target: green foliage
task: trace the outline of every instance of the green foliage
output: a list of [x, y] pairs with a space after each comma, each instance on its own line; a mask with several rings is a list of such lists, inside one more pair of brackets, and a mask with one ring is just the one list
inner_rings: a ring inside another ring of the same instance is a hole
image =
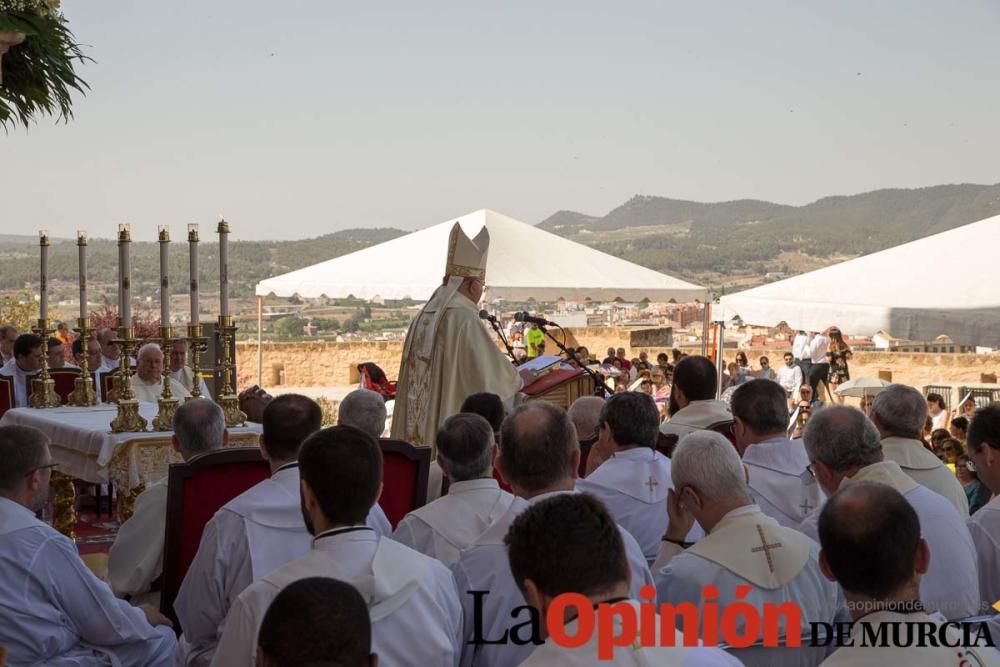
[[38, 306], [30, 293], [0, 298], [0, 324], [7, 324], [14, 325], [20, 331], [26, 331], [36, 324], [38, 313]]
[[294, 336], [303, 334], [303, 327], [307, 322], [301, 318], [293, 316], [285, 316], [277, 320], [274, 325], [274, 332], [281, 336]]

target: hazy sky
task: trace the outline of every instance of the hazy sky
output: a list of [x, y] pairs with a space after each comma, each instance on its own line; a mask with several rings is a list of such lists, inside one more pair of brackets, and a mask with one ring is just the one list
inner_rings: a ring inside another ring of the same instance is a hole
[[750, 197], [800, 205], [825, 195], [944, 183], [1000, 181], [1000, 4], [994, 0], [842, 2], [546, 2], [271, 0], [62, 0], [72, 29], [95, 61], [80, 70], [93, 89], [75, 105], [76, 118], [67, 125], [41, 124], [0, 137], [0, 232], [32, 231], [43, 227], [60, 236], [79, 228], [112, 237], [117, 220], [132, 220], [137, 239], [154, 240], [156, 224], [212, 223], [220, 211], [233, 222], [234, 238], [302, 238], [350, 227], [391, 226], [415, 229], [486, 206], [535, 224], [560, 208], [602, 215], [636, 193], [709, 201]]

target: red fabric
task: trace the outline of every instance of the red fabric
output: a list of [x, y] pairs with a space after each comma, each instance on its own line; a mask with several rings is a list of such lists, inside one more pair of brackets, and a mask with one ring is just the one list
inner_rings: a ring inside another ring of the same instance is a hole
[[390, 452], [383, 452], [383, 492], [378, 502], [394, 529], [400, 520], [409, 512], [416, 508], [415, 499], [418, 468], [418, 462], [407, 458], [401, 454]]
[[510, 486], [504, 481], [497, 468], [495, 466], [493, 469], [493, 475], [494, 479], [499, 483], [500, 488], [508, 492], [512, 492]]
[[564, 383], [575, 379], [584, 373], [578, 369], [559, 369], [550, 372], [544, 375], [531, 384], [523, 388], [522, 392], [529, 396], [533, 396], [541, 394], [551, 389]]
[[74, 369], [59, 369], [50, 371], [50, 375], [54, 382], [54, 388], [62, 404], [67, 404], [69, 395], [75, 388], [75, 380], [81, 376], [81, 371]]
[[268, 463], [263, 461], [249, 462], [214, 466], [202, 469], [196, 476], [186, 481], [184, 485], [182, 508], [182, 527], [179, 551], [179, 575], [177, 581], [182, 581], [197, 551], [205, 525], [220, 508], [230, 500], [271, 475]]
[[0, 416], [13, 407], [14, 400], [13, 393], [13, 379], [6, 376], [0, 376]]
[[377, 392], [387, 399], [394, 399], [396, 395], [396, 382], [383, 378], [381, 382], [375, 382], [364, 367], [360, 367], [363, 388]]

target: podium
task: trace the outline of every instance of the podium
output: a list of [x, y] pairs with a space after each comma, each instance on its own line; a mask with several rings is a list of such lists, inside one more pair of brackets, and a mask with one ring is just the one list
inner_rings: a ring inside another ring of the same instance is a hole
[[587, 373], [578, 369], [558, 369], [546, 374], [522, 389], [523, 393], [528, 396], [528, 400], [543, 400], [556, 405], [567, 410], [575, 400], [582, 396], [594, 396], [594, 381]]

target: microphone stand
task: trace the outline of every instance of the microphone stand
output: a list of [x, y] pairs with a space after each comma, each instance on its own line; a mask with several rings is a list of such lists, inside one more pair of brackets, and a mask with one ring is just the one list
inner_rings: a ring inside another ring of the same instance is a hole
[[513, 362], [517, 365], [517, 360], [512, 347], [504, 334], [495, 318], [489, 319], [490, 324], [496, 333], [506, 349], [508, 354]]
[[[604, 378], [588, 367], [580, 363], [575, 350], [567, 348], [564, 343], [555, 338], [543, 325], [535, 324], [544, 334], [554, 342], [557, 347], [573, 361], [575, 361], [580, 368], [592, 378], [595, 384], [595, 395], [599, 396], [603, 398], [609, 394], [613, 393], [606, 384]], [[555, 326], [562, 330], [562, 327], [556, 324]]]

